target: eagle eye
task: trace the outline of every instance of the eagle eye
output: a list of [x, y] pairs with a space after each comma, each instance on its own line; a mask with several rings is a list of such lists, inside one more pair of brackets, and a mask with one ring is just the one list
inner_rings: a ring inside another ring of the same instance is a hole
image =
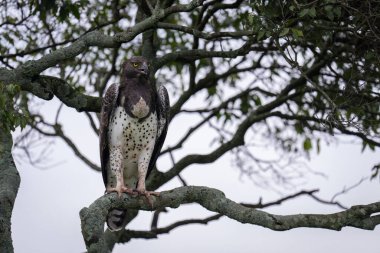
[[131, 64], [134, 66], [132, 67], [136, 67], [135, 68], [139, 66], [139, 64], [135, 62]]

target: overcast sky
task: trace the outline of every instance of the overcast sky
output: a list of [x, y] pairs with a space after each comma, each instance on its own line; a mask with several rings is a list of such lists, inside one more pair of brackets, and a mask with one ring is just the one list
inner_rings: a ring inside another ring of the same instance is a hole
[[[18, 167], [21, 177], [21, 184], [16, 202], [12, 219], [13, 240], [16, 253], [52, 253], [85, 252], [85, 246], [81, 235], [79, 213], [81, 208], [88, 206], [105, 192], [101, 174], [90, 169], [75, 157], [72, 151], [62, 142], [57, 141], [47, 163], [64, 162], [59, 165], [45, 170], [37, 169], [24, 164]], [[232, 252], [258, 252], [262, 253], [281, 252], [314, 252], [355, 253], [361, 251], [368, 253], [379, 252], [380, 228], [373, 231], [367, 231], [351, 228], [346, 228], [339, 232], [317, 229], [296, 229], [285, 232], [277, 232], [256, 226], [236, 222], [227, 218], [223, 218], [208, 225], [190, 225], [179, 228], [166, 235], [160, 235], [158, 239], [149, 240], [137, 239], [125, 245], [117, 246], [114, 252], [129, 252], [138, 251], [147, 253], [152, 252], [213, 252], [217, 253]], [[323, 146], [320, 155], [312, 155], [308, 165], [314, 170], [325, 173], [327, 178], [308, 173], [302, 181], [303, 185], [286, 193], [290, 193], [304, 189], [321, 189], [319, 196], [329, 200], [335, 193], [369, 175], [371, 166], [380, 161], [380, 152], [360, 152], [361, 146], [347, 144]], [[231, 165], [231, 157], [224, 156], [211, 165], [190, 167], [182, 174], [189, 184], [212, 187], [222, 190], [231, 200], [256, 203], [261, 196], [265, 202], [281, 198], [280, 194], [256, 187], [249, 178], [240, 175], [239, 170]], [[85, 118], [74, 110], [66, 108], [62, 111], [61, 121], [66, 123], [64, 129], [86, 155], [98, 164], [98, 139], [91, 131]], [[338, 208], [319, 204], [307, 197], [303, 197], [266, 210], [278, 214], [315, 213], [326, 213], [338, 211]], [[364, 182], [357, 188], [338, 198], [344, 205], [365, 204], [380, 200], [380, 184], [378, 180]], [[176, 221], [187, 218], [203, 218], [212, 214], [198, 205], [188, 205], [171, 210], [169, 214], [163, 214], [159, 222], [160, 227]], [[140, 212], [138, 218], [128, 225], [129, 229], [147, 230], [150, 225], [152, 215], [148, 212]], [[167, 143], [174, 141], [179, 136], [178, 131], [190, 123], [179, 119], [170, 126]], [[53, 118], [58, 102], [55, 99], [42, 108], [48, 117]], [[202, 151], [209, 144], [203, 142], [202, 135], [198, 135], [189, 150], [194, 149]], [[170, 189], [182, 185], [175, 179], [160, 190]], [[170, 161], [162, 158], [159, 162], [159, 168], [170, 168]]]

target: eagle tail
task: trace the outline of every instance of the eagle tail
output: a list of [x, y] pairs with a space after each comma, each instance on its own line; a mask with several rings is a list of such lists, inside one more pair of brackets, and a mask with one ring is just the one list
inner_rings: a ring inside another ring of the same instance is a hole
[[127, 210], [119, 209], [115, 209], [117, 208], [110, 210], [107, 216], [107, 221], [106, 219], [107, 225], [110, 231], [118, 231], [124, 228], [126, 224], [127, 220], [126, 218], [127, 214]]

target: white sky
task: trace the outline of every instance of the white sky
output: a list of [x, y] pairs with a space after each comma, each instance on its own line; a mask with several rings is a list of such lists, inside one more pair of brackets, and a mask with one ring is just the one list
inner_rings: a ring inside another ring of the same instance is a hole
[[[42, 170], [27, 166], [18, 167], [21, 177], [21, 185], [16, 202], [12, 219], [12, 227], [15, 252], [20, 253], [38, 252], [42, 253], [85, 252], [85, 246], [81, 235], [79, 213], [80, 209], [89, 205], [105, 192], [101, 174], [93, 171], [76, 158], [70, 149], [61, 141], [57, 141], [52, 156], [53, 160], [66, 162], [51, 169]], [[340, 232], [317, 229], [296, 229], [284, 232], [276, 232], [256, 226], [241, 223], [225, 218], [206, 225], [190, 225], [173, 230], [170, 234], [152, 240], [136, 239], [125, 245], [116, 246], [115, 253], [139, 251], [146, 252], [213, 252], [217, 253], [232, 252], [259, 252], [263, 253], [280, 252], [304, 252], [315, 253], [324, 251], [339, 253], [351, 253], [362, 251], [367, 253], [378, 252], [379, 228], [374, 231], [366, 231], [347, 227]], [[361, 178], [369, 175], [371, 166], [380, 160], [379, 152], [366, 152], [361, 155], [359, 146], [348, 144], [324, 146], [320, 155], [312, 155], [309, 167], [329, 175], [328, 179], [309, 174], [305, 179], [309, 182], [297, 190], [321, 188], [319, 196], [328, 199], [335, 193], [355, 183]], [[258, 188], [247, 178], [241, 177], [238, 169], [231, 167], [230, 157], [224, 156], [212, 165], [201, 166], [193, 165], [182, 174], [190, 185], [203, 185], [220, 189], [232, 200], [256, 203], [261, 195], [264, 202], [281, 198], [278, 194]], [[61, 120], [67, 123], [64, 128], [87, 156], [98, 164], [98, 140], [89, 128], [86, 119], [74, 110], [65, 108]], [[276, 214], [313, 213], [324, 213], [333, 212], [340, 209], [321, 205], [306, 197], [302, 197], [275, 208], [265, 209]], [[380, 200], [380, 184], [377, 179], [363, 184], [346, 195], [341, 196], [337, 199], [346, 205], [371, 203]], [[211, 213], [196, 205], [187, 205], [162, 215], [158, 225], [163, 226], [184, 218], [208, 217]], [[128, 225], [129, 229], [149, 229], [152, 214], [142, 211], [136, 220]], [[188, 123], [177, 120], [169, 128], [168, 143], [175, 140], [177, 130]], [[43, 108], [47, 116], [53, 117], [58, 102], [54, 100]], [[175, 179], [160, 190], [180, 186], [179, 180]], [[168, 168], [171, 164], [164, 159], [159, 161], [159, 168]], [[197, 136], [199, 143], [202, 143], [202, 136]], [[66, 126], [72, 122], [72, 127]]]

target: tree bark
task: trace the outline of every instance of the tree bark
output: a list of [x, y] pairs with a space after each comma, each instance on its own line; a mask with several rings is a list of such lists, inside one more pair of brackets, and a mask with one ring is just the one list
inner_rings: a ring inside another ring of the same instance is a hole
[[14, 253], [11, 235], [11, 217], [13, 208], [19, 187], [20, 183], [20, 177], [14, 162], [11, 151], [13, 143], [11, 134], [9, 131], [5, 131], [0, 124], [0, 252], [5, 253]]
[[380, 202], [376, 202], [368, 205], [354, 206], [344, 211], [328, 214], [312, 214], [278, 215], [272, 214], [237, 203], [225, 197], [224, 193], [218, 190], [206, 187], [196, 186], [186, 186], [167, 191], [161, 192], [159, 197], [151, 197], [152, 203], [150, 205], [144, 196], [136, 197], [130, 196], [125, 193], [121, 199], [117, 194], [107, 194], [99, 198], [87, 208], [83, 208], [80, 212], [82, 233], [89, 253], [102, 253], [108, 252], [107, 244], [104, 235], [104, 224], [107, 214], [111, 209], [116, 208], [131, 210], [154, 210], [166, 207], [176, 208], [183, 204], [190, 203], [197, 203], [209, 210], [226, 216], [239, 222], [256, 225], [268, 228], [272, 230], [281, 231], [302, 227], [317, 228], [321, 228], [333, 230], [340, 230], [344, 227], [349, 226], [369, 230], [373, 230], [376, 226], [380, 224]]

